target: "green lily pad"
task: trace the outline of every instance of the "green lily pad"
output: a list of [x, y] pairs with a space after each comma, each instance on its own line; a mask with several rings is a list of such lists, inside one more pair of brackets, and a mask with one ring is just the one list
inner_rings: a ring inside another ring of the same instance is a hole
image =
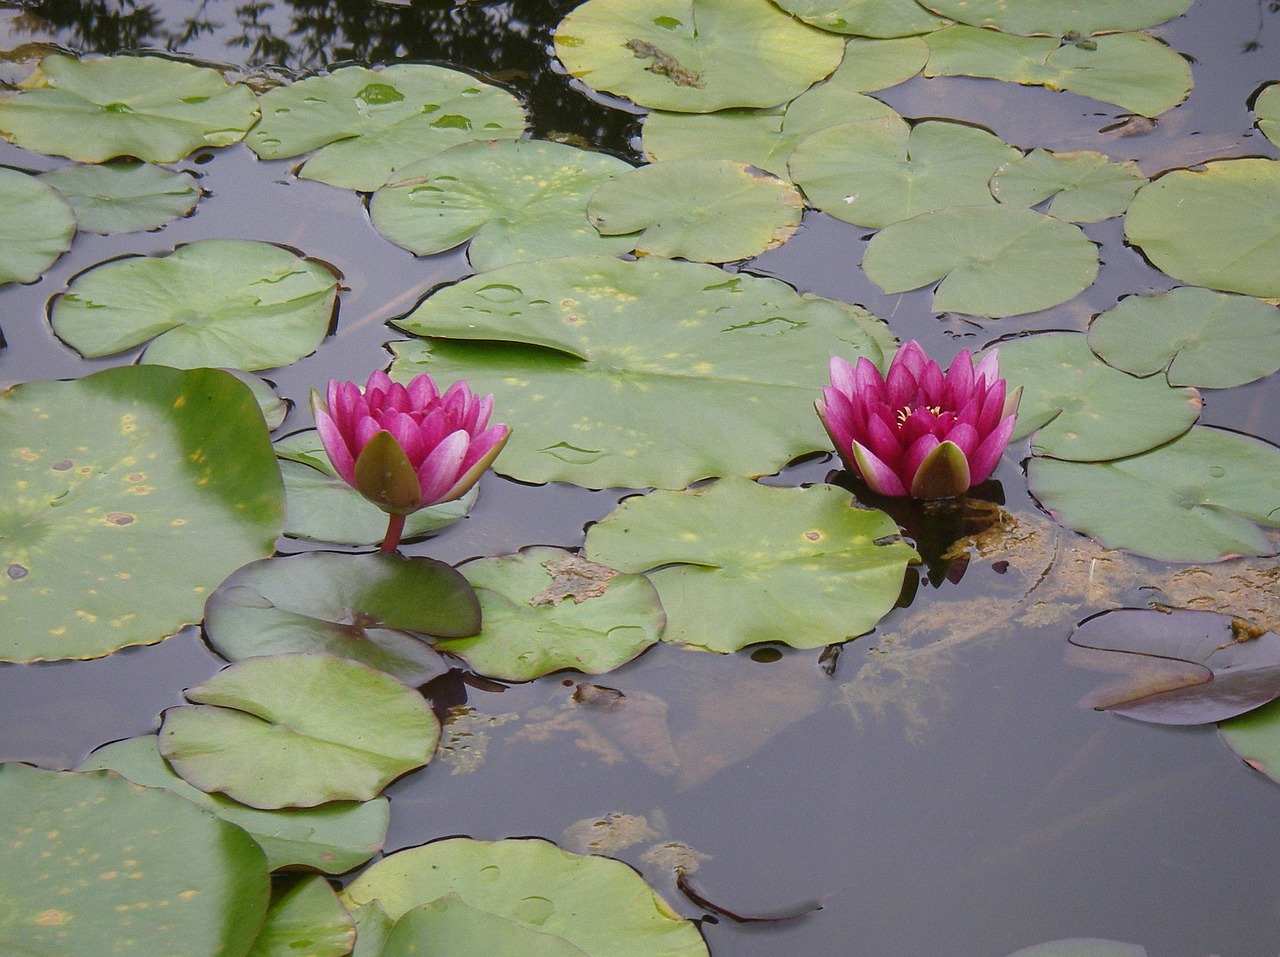
[[335, 801], [313, 808], [291, 808], [283, 810], [265, 810], [249, 807], [221, 795], [207, 794], [177, 776], [160, 755], [155, 734], [110, 743], [92, 752], [77, 770], [111, 770], [140, 786], [166, 789], [246, 831], [261, 846], [271, 871], [289, 867], [304, 867], [332, 874], [343, 873], [368, 861], [383, 846], [389, 821], [389, 802], [383, 796], [364, 802]]
[[99, 166], [70, 166], [41, 174], [40, 179], [60, 192], [71, 205], [79, 228], [83, 231], [102, 234], [123, 233], [156, 229], [170, 221], [186, 215], [194, 209], [202, 192], [191, 174], [166, 170], [146, 163], [113, 163]]
[[779, 6], [803, 21], [821, 29], [837, 33], [876, 38], [904, 37], [932, 32], [949, 24], [952, 20], [934, 14], [923, 5], [907, 0], [807, 0], [777, 0]]
[[205, 633], [213, 649], [232, 662], [255, 656], [302, 652], [324, 652], [370, 665], [416, 687], [446, 670], [438, 656], [415, 632], [458, 638], [476, 634], [480, 628], [481, 607], [467, 579], [447, 565], [427, 558], [377, 554], [357, 555], [312, 552], [251, 563], [236, 571], [210, 596], [205, 608]]
[[439, 740], [440, 726], [423, 697], [396, 679], [369, 666], [327, 654], [290, 654], [241, 660], [185, 693], [193, 705], [166, 710], [159, 734], [160, 752], [181, 777], [205, 792], [222, 792], [238, 802], [260, 808], [311, 807], [331, 801], [372, 799], [393, 779], [428, 763]]
[[1199, 394], [1192, 388], [1171, 389], [1163, 378], [1137, 378], [1101, 362], [1088, 347], [1084, 334], [1069, 332], [1050, 332], [999, 342], [1000, 367], [1010, 389], [1023, 387], [1013, 439], [1032, 435], [1032, 454], [1079, 461], [1109, 460], [1142, 453], [1182, 435], [1196, 422], [1201, 406]]
[[1250, 297], [1220, 293], [1196, 287], [1181, 287], [1153, 296], [1127, 296], [1117, 306], [1093, 319], [1088, 332], [1089, 347], [1110, 365], [1141, 377], [1167, 370], [1168, 383], [1206, 388], [1229, 388], [1262, 378], [1280, 369], [1280, 312], [1274, 306]]
[[1141, 30], [1167, 21], [1183, 14], [1191, 5], [1191, 0], [1127, 0], [1123, 4], [1110, 0], [1021, 0], [1013, 4], [1005, 0], [923, 0], [926, 7], [952, 20], [978, 27], [990, 28], [1008, 34], [1062, 36]]
[[380, 902], [376, 899], [360, 906], [350, 906], [344, 903], [353, 917], [357, 932], [355, 946], [350, 957], [384, 957], [384, 947], [394, 923], [387, 915]]
[[601, 186], [590, 200], [587, 211], [591, 222], [604, 236], [638, 234], [630, 239], [637, 254], [718, 263], [750, 258], [782, 244], [794, 234], [800, 223], [804, 203], [794, 186], [772, 175], [729, 160], [683, 159], [656, 163], [636, 168]]
[[927, 36], [931, 52], [923, 73], [927, 76], [965, 75], [990, 78], [1066, 91], [1118, 106], [1142, 116], [1155, 117], [1185, 100], [1192, 83], [1189, 65], [1181, 56], [1151, 36], [1138, 33], [1115, 33], [1090, 39], [1087, 44], [1063, 43], [1056, 37], [1024, 37], [958, 24]]
[[882, 367], [895, 345], [884, 324], [862, 309], [814, 297], [801, 297], [779, 281], [726, 273], [716, 267], [649, 257], [632, 263], [606, 257], [576, 257], [509, 266], [439, 290], [397, 325], [432, 341], [396, 343], [392, 376], [404, 382], [424, 371], [445, 382], [464, 377], [478, 393], [492, 392], [513, 434], [494, 468], [525, 482], [567, 481], [590, 487], [683, 487], [710, 475], [771, 473], [803, 453], [830, 447], [811, 407], [816, 385], [826, 380], [830, 355], [865, 356]]
[[0, 871], [0, 951], [20, 957], [100, 957], [105, 954], [245, 957], [265, 915], [269, 893], [268, 873], [262, 851], [244, 831], [163, 790], [143, 789], [112, 774], [45, 771], [21, 764], [0, 764], [0, 846], [4, 847], [4, 866]]
[[983, 129], [942, 121], [926, 121], [910, 126], [898, 116], [846, 123], [812, 134], [797, 145], [788, 162], [791, 175], [814, 206], [845, 222], [877, 229], [924, 212], [955, 206], [977, 206], [995, 202], [988, 184], [997, 169], [1020, 155], [1019, 151]]
[[1147, 453], [1109, 462], [1071, 462], [1035, 457], [1026, 468], [1032, 494], [1061, 523], [1113, 547], [1169, 562], [1214, 562], [1241, 555], [1272, 555], [1277, 548], [1254, 523], [1280, 527], [1280, 449], [1250, 436], [1198, 426], [1181, 437]]
[[609, 155], [554, 142], [515, 140], [466, 143], [396, 171], [394, 181], [376, 191], [369, 206], [373, 226], [388, 239], [420, 256], [437, 253], [471, 240], [467, 255], [475, 271], [487, 271], [513, 262], [589, 253], [615, 255], [631, 251], [634, 242], [628, 238], [602, 237], [587, 220], [587, 203], [595, 190], [632, 169], [630, 164]]
[[1031, 207], [1049, 199], [1048, 213], [1056, 217], [1072, 223], [1096, 222], [1123, 214], [1139, 188], [1147, 181], [1134, 162], [1112, 163], [1104, 154], [1088, 151], [1055, 153], [1039, 148], [1000, 167], [990, 181], [991, 194], [1003, 204]]
[[1147, 951], [1139, 945], [1097, 938], [1069, 938], [1043, 943], [1020, 949], [1009, 957], [1147, 957]]
[[302, 177], [346, 188], [370, 191], [381, 187], [401, 168], [469, 140], [517, 139], [527, 125], [523, 107], [511, 93], [459, 71], [426, 64], [398, 64], [377, 71], [353, 65], [271, 90], [261, 97], [262, 120], [246, 138], [246, 144], [262, 159], [287, 158], [318, 150], [298, 171]]
[[[287, 435], [275, 443], [287, 499], [284, 534], [290, 537], [356, 546], [380, 543], [385, 537], [388, 523], [387, 514], [362, 496], [336, 474], [314, 428]], [[474, 487], [459, 499], [416, 511], [406, 517], [402, 541], [418, 539], [446, 527], [467, 515], [477, 499], [479, 487]]]
[[1196, 285], [1270, 299], [1280, 299], [1280, 160], [1251, 158], [1209, 162], [1197, 170], [1175, 170], [1154, 179], [1140, 190], [1130, 206], [1125, 225], [1126, 240], [1137, 246], [1156, 267], [1179, 280]]
[[863, 255], [862, 270], [887, 293], [903, 292], [937, 282], [933, 298], [933, 311], [999, 317], [1035, 312], [1069, 301], [1093, 282], [1098, 270], [1098, 250], [1076, 226], [1031, 210], [994, 205], [942, 208], [888, 225], [871, 239]]
[[759, 642], [780, 642], [801, 648], [816, 648], [852, 639], [871, 630], [894, 605], [900, 593], [907, 564], [920, 560], [915, 550], [897, 539], [898, 526], [884, 512], [854, 507], [849, 491], [821, 484], [806, 488], [774, 488], [737, 477], [690, 491], [654, 493], [625, 500], [610, 516], [588, 529], [585, 552], [590, 559], [627, 571], [649, 573], [668, 615], [663, 640], [726, 653]]
[[71, 245], [76, 229], [76, 220], [73, 211], [61, 194], [38, 178], [0, 166], [0, 255], [0, 284], [12, 282], [28, 283], [38, 279]]
[[[590, 957], [707, 957], [707, 947], [694, 924], [681, 918], [629, 866], [607, 857], [574, 855], [542, 840], [529, 839], [489, 842], [454, 837], [392, 854], [373, 865], [347, 887], [342, 897], [349, 907], [379, 900], [388, 915], [397, 922], [416, 907], [449, 897], [443, 906], [455, 907], [453, 895], [467, 906], [562, 941]], [[552, 952], [573, 955], [571, 949]]]
[[328, 333], [337, 298], [337, 279], [327, 268], [268, 243], [234, 240], [203, 240], [183, 246], [165, 257], [137, 256], [105, 263], [77, 276], [54, 302], [50, 313], [54, 334], [87, 358], [112, 355], [149, 342], [141, 362], [184, 368], [230, 366], [251, 371], [286, 365], [313, 352]]
[[1263, 88], [1254, 101], [1254, 112], [1257, 119], [1257, 125], [1269, 141], [1274, 145], [1280, 146], [1280, 83], [1273, 83]]
[[477, 953], [492, 957], [585, 957], [585, 952], [558, 934], [547, 934], [512, 919], [470, 905], [453, 893], [410, 909], [397, 920], [386, 941], [381, 957], [416, 957], [431, 953]]
[[159, 57], [123, 55], [80, 60], [57, 54], [45, 57], [16, 93], [0, 99], [0, 135], [22, 147], [43, 153], [70, 157], [80, 162], [99, 163], [118, 157], [132, 157], [152, 163], [174, 163], [199, 148], [224, 146], [240, 141], [258, 117], [257, 100], [248, 86], [229, 84], [217, 71]]
[[1274, 701], [1255, 710], [1223, 722], [1219, 727], [1226, 744], [1244, 760], [1251, 768], [1280, 783], [1280, 701]]
[[272, 553], [283, 519], [283, 489], [260, 413], [248, 389], [224, 372], [208, 369], [184, 371], [155, 366], [108, 369], [76, 381], [27, 383], [0, 394], [0, 448], [10, 481], [0, 512], [0, 634], [0, 660], [15, 661], [100, 657], [124, 646], [154, 643], [201, 617], [206, 595], [235, 568]]
[[247, 957], [346, 957], [354, 946], [356, 929], [352, 918], [339, 901], [335, 892], [321, 876], [312, 875], [301, 878], [273, 896], [264, 924]]
[[276, 392], [272, 384], [260, 377], [239, 369], [228, 368], [224, 370], [248, 386], [256, 401], [265, 421], [268, 431], [274, 431], [282, 424], [289, 411], [291, 403]]
[[659, 639], [666, 619], [653, 585], [643, 575], [625, 574], [557, 548], [530, 547], [515, 555], [472, 561], [459, 569], [476, 590], [483, 616], [483, 629], [473, 637], [436, 642], [438, 649], [464, 657], [476, 672], [500, 680], [526, 681], [567, 668], [591, 674], [609, 672], [635, 657]]
[[840, 38], [804, 25], [767, 0], [589, 0], [571, 11], [555, 28], [555, 53], [571, 76], [580, 79], [594, 89], [615, 93], [643, 106], [681, 112], [709, 112], [728, 108], [776, 106], [792, 99], [837, 68], [845, 50]]

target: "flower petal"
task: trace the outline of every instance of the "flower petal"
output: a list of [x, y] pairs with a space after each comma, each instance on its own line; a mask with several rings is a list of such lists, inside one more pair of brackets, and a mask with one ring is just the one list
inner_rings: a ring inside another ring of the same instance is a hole
[[854, 442], [852, 448], [854, 462], [848, 463], [875, 493], [887, 496], [902, 497], [908, 495], [908, 490], [891, 468], [860, 443]]
[[470, 443], [470, 436], [463, 430], [457, 430], [444, 438], [430, 453], [416, 472], [421, 489], [420, 508], [440, 503], [458, 480], [462, 463]]

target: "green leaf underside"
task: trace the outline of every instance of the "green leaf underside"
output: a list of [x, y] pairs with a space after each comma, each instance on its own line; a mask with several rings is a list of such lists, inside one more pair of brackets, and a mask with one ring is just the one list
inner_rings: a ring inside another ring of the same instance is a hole
[[570, 74], [593, 88], [621, 95], [640, 105], [665, 110], [700, 113], [739, 107], [773, 107], [792, 99], [837, 68], [844, 52], [841, 38], [807, 27], [766, 0], [590, 0], [571, 11], [555, 29], [555, 53]]
[[439, 649], [463, 657], [478, 673], [501, 680], [526, 681], [567, 668], [597, 675], [621, 666], [658, 640], [666, 619], [654, 586], [642, 575], [621, 573], [557, 548], [537, 547], [523, 549], [519, 554], [470, 562], [459, 569], [476, 589], [482, 610], [483, 629], [473, 637], [435, 642]]
[[65, 252], [70, 248], [76, 228], [76, 219], [71, 207], [59, 193], [40, 179], [15, 170], [0, 167], [0, 283], [34, 281]]
[[0, 844], [5, 850], [4, 868], [0, 868], [0, 951], [25, 957], [97, 957], [109, 953], [158, 955], [244, 957], [265, 915], [270, 890], [263, 852], [246, 833], [168, 792], [141, 788], [107, 772], [54, 772], [15, 763], [0, 765], [0, 805], [4, 811]]
[[836, 33], [875, 38], [907, 37], [931, 32], [949, 24], [951, 20], [934, 14], [920, 4], [898, 0], [780, 0], [778, 6], [813, 26]]
[[958, 75], [979, 76], [1066, 91], [1121, 107], [1142, 116], [1155, 117], [1183, 101], [1191, 89], [1190, 67], [1181, 56], [1151, 36], [1137, 33], [1114, 33], [1090, 39], [1091, 50], [1077, 44], [1062, 44], [1057, 37], [1022, 37], [959, 24], [929, 35], [930, 56], [923, 72], [928, 77]]
[[1186, 432], [1199, 416], [1200, 398], [1194, 388], [1171, 389], [1162, 378], [1139, 379], [1104, 364], [1089, 349], [1084, 334], [1052, 331], [998, 343], [1000, 366], [1010, 388], [1023, 387], [1014, 439], [1032, 435], [1032, 453], [1079, 461], [1097, 461], [1124, 457], [1152, 449]]
[[467, 143], [401, 169], [392, 182], [375, 193], [369, 208], [374, 227], [391, 241], [419, 255], [432, 255], [469, 241], [468, 258], [478, 272], [517, 262], [587, 253], [615, 255], [632, 250], [630, 238], [603, 238], [587, 219], [587, 202], [598, 188], [632, 169], [629, 163], [608, 155], [554, 142], [517, 140]]
[[100, 657], [124, 646], [154, 643], [199, 619], [207, 594], [235, 568], [272, 553], [283, 519], [283, 488], [258, 407], [247, 387], [223, 371], [208, 369], [186, 371], [150, 366], [109, 369], [73, 382], [28, 382], [0, 395], [0, 454], [12, 482], [0, 508], [0, 660], [15, 661]]
[[257, 100], [248, 86], [228, 84], [215, 70], [157, 57], [123, 55], [81, 60], [57, 54], [46, 57], [17, 93], [0, 99], [0, 130], [6, 138], [27, 149], [95, 164], [119, 157], [134, 157], [152, 163], [175, 163], [198, 148], [223, 146], [240, 141], [258, 117]]
[[393, 779], [428, 762], [438, 742], [441, 727], [420, 694], [392, 677], [367, 666], [327, 654], [290, 654], [246, 659], [231, 666], [185, 694], [195, 704], [167, 710], [159, 734], [161, 753], [179, 775], [203, 791], [220, 793], [257, 808], [310, 807], [336, 800], [369, 800]]
[[891, 224], [873, 236], [863, 254], [862, 268], [887, 293], [907, 291], [937, 282], [933, 299], [933, 311], [999, 317], [1035, 312], [1069, 301], [1095, 281], [1098, 268], [1097, 250], [1078, 227], [1031, 210], [994, 205], [943, 208]]
[[782, 244], [794, 234], [800, 223], [804, 202], [792, 184], [730, 160], [680, 159], [645, 165], [602, 185], [591, 198], [587, 211], [592, 225], [604, 235], [637, 234], [629, 240], [638, 254], [705, 262], [728, 262], [752, 257]]
[[458, 637], [476, 634], [480, 627], [480, 607], [468, 581], [449, 566], [426, 558], [376, 554], [360, 555], [314, 552], [256, 562], [237, 570], [211, 595], [206, 607], [205, 631], [208, 641], [218, 653], [232, 661], [272, 654], [322, 652], [361, 662], [417, 687], [448, 668], [417, 633]]
[[346, 957], [354, 946], [356, 930], [352, 917], [343, 907], [334, 891], [325, 880], [317, 875], [301, 877], [274, 896], [262, 929], [247, 957]]
[[1011, 34], [1062, 36], [1072, 33], [1085, 34], [1140, 30], [1163, 23], [1186, 12], [1192, 0], [1129, 0], [1118, 4], [1111, 0], [1021, 0], [1013, 4], [1005, 0], [925, 0], [926, 7], [954, 20], [977, 27], [985, 27]]
[[1034, 457], [1027, 467], [1031, 493], [1061, 523], [1113, 547], [1169, 562], [1213, 562], [1240, 555], [1268, 555], [1276, 553], [1276, 545], [1255, 523], [1280, 527], [1280, 449], [1250, 436], [1198, 426], [1176, 440], [1144, 454], [1108, 462], [1070, 462]]
[[110, 743], [92, 752], [77, 770], [111, 770], [140, 786], [166, 789], [246, 831], [263, 848], [270, 871], [288, 867], [305, 867], [332, 874], [345, 872], [368, 861], [382, 847], [389, 821], [389, 803], [382, 796], [366, 802], [334, 801], [315, 808], [293, 808], [282, 810], [264, 810], [243, 805], [224, 796], [202, 792], [176, 775], [159, 753], [155, 734]]
[[[559, 938], [589, 957], [707, 957], [707, 948], [695, 926], [677, 915], [631, 868], [614, 859], [570, 854], [545, 841], [532, 839], [489, 842], [453, 837], [389, 855], [361, 874], [342, 894], [348, 907], [378, 900], [389, 916], [397, 921], [416, 908], [447, 897], [444, 906], [451, 909], [459, 903], [541, 934]], [[462, 911], [454, 919], [474, 919]]]
[[849, 492], [834, 486], [783, 489], [759, 485], [746, 479], [730, 478], [692, 491], [663, 492], [627, 499], [614, 513], [588, 530], [585, 553], [589, 559], [632, 572], [647, 572], [657, 589], [668, 617], [663, 640], [725, 653], [759, 642], [783, 642], [799, 648], [816, 648], [848, 640], [871, 630], [899, 596], [907, 563], [919, 560], [915, 551], [901, 541], [877, 542], [897, 536], [897, 526], [883, 511], [854, 508]]
[[883, 323], [857, 307], [796, 294], [781, 282], [725, 272], [712, 266], [649, 258], [632, 263], [604, 257], [576, 257], [509, 266], [439, 290], [396, 326], [433, 340], [394, 344], [393, 378], [403, 382], [424, 371], [443, 382], [465, 377], [477, 393], [491, 392], [513, 434], [494, 468], [527, 482], [566, 481], [589, 487], [683, 487], [710, 475], [770, 473], [803, 453], [828, 447], [828, 440], [811, 409], [832, 355], [866, 356], [881, 367], [894, 344]]
[[72, 166], [41, 174], [40, 179], [60, 192], [72, 206], [79, 228], [84, 231], [102, 234], [125, 233], [155, 229], [190, 212], [195, 208], [201, 191], [191, 173], [170, 171], [149, 164], [131, 162], [94, 166]]
[[1280, 298], [1280, 161], [1254, 158], [1208, 162], [1199, 170], [1174, 170], [1150, 182], [1139, 191], [1130, 206], [1125, 223], [1125, 236], [1160, 270], [1186, 283], [1271, 299]]
[[301, 176], [344, 188], [372, 191], [385, 184], [401, 168], [469, 140], [515, 139], [525, 130], [526, 120], [522, 106], [513, 95], [463, 72], [426, 64], [398, 64], [376, 71], [353, 65], [269, 91], [261, 97], [262, 119], [245, 141], [263, 159], [287, 158], [318, 150], [301, 168]]
[[1152, 296], [1130, 296], [1092, 321], [1087, 335], [1090, 348], [1110, 365], [1142, 377], [1166, 370], [1170, 385], [1187, 385], [1202, 388], [1229, 388], [1265, 377], [1280, 369], [1280, 313], [1275, 306], [1250, 297], [1220, 293], [1196, 287], [1181, 287]]
[[1254, 102], [1254, 109], [1258, 127], [1273, 145], [1280, 146], [1280, 83], [1272, 83], [1263, 89]]
[[1138, 189], [1146, 181], [1134, 162], [1112, 163], [1101, 153], [1086, 151], [1057, 153], [1037, 148], [1025, 156], [1005, 164], [997, 170], [990, 183], [991, 194], [1000, 202], [1009, 205], [1031, 207], [1049, 199], [1047, 211], [1057, 218], [1076, 223], [1095, 222], [1123, 214]]
[[137, 256], [105, 263], [77, 276], [51, 306], [51, 322], [56, 335], [87, 358], [112, 355], [147, 343], [141, 362], [183, 368], [226, 366], [252, 371], [286, 365], [314, 351], [327, 334], [337, 298], [337, 278], [325, 268], [272, 244], [236, 240], [200, 240], [162, 257]]

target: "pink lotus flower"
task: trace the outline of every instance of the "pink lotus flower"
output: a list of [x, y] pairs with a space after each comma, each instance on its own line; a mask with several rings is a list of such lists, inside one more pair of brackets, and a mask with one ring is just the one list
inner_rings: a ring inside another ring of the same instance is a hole
[[312, 391], [312, 405], [321, 442], [337, 473], [366, 498], [393, 517], [382, 551], [392, 551], [397, 546], [405, 514], [459, 498], [476, 483], [506, 443], [510, 431], [504, 424], [488, 425], [493, 403], [492, 396], [475, 396], [465, 381], [454, 382], [442, 396], [429, 374], [418, 375], [406, 386], [393, 382], [381, 369], [370, 376], [363, 393], [355, 382], [330, 381], [326, 401]]
[[964, 349], [944, 374], [914, 340], [901, 345], [884, 377], [870, 360], [859, 358], [856, 367], [837, 357], [830, 359], [831, 386], [825, 388], [816, 410], [847, 468], [857, 473], [875, 492], [887, 496], [937, 498], [958, 496], [990, 477], [1013, 433], [1021, 388], [1006, 396], [1006, 381], [999, 377], [997, 352], [993, 349], [974, 367], [972, 354]]

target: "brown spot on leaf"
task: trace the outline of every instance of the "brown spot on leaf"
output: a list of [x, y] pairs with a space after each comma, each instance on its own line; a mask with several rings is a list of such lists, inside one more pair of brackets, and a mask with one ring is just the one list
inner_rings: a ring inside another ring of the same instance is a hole
[[74, 464], [72, 460], [68, 459], [65, 459], [55, 463], [51, 467], [52, 469], [58, 471], [65, 471], [71, 469]]
[[576, 555], [568, 555], [562, 559], [553, 559], [543, 562], [542, 566], [551, 576], [552, 582], [529, 601], [530, 606], [555, 605], [569, 597], [578, 605], [591, 598], [603, 595], [611, 579], [618, 575], [618, 571], [607, 566], [592, 562]]
[[110, 524], [117, 526], [123, 526], [128, 525], [134, 522], [135, 516], [126, 513], [116, 512], [110, 512], [105, 517], [105, 521]]
[[14, 563], [9, 565], [6, 571], [9, 578], [13, 580], [19, 580], [26, 577], [28, 573], [28, 569], [20, 564]]

